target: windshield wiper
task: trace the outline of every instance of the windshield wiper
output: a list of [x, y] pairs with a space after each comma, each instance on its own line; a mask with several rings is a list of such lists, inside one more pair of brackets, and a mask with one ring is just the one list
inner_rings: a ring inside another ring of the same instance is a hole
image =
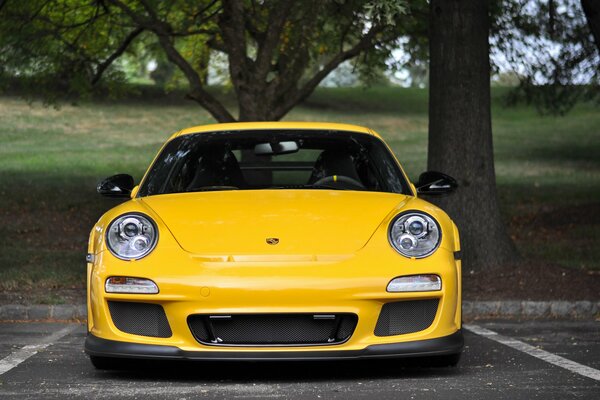
[[318, 185], [305, 185], [305, 188], [310, 189], [333, 190], [348, 190], [343, 188], [331, 185], [324, 184], [320, 184]]
[[345, 190], [345, 189], [337, 187], [330, 186], [324, 185], [306, 185], [299, 184], [295, 185], [283, 185], [266, 187], [263, 189], [276, 190], [290, 190], [309, 189], [332, 190]]
[[189, 190], [186, 192], [195, 192], [212, 191], [216, 191], [235, 190], [239, 190], [239, 188], [234, 186], [219, 186], [215, 185], [217, 186], [205, 186]]

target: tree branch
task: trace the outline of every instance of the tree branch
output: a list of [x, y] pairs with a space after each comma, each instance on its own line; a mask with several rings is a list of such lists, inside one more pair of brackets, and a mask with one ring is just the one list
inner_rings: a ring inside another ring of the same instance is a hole
[[227, 54], [228, 50], [225, 45], [214, 36], [206, 40], [206, 44], [212, 49]]
[[255, 65], [256, 75], [255, 79], [261, 82], [265, 80], [271, 68], [273, 53], [279, 41], [292, 2], [288, 0], [281, 0], [276, 3], [274, 10], [273, 9], [269, 15], [267, 26], [268, 26], [262, 42], [258, 43], [258, 52]]
[[98, 65], [96, 73], [91, 82], [93, 86], [100, 80], [105, 70], [119, 57], [124, 53], [133, 40], [141, 34], [145, 30], [142, 28], [137, 28], [129, 34], [121, 44], [108, 58]]
[[224, 45], [228, 50], [229, 67], [231, 79], [239, 99], [240, 88], [248, 81], [247, 76], [251, 69], [250, 66], [251, 61], [247, 55], [246, 39], [245, 36], [244, 9], [243, 2], [236, 0], [223, 0], [223, 12], [219, 21]]
[[245, 27], [248, 32], [253, 39], [258, 43], [264, 40], [264, 32], [259, 31], [250, 18], [245, 19]]
[[148, 30], [156, 31], [157, 27], [150, 22], [147, 18], [138, 14], [126, 4], [119, 0], [106, 0], [110, 3], [114, 5], [120, 9], [134, 21], [139, 27], [144, 28]]
[[[20, 16], [22, 20], [22, 24], [16, 29], [21, 29], [38, 17], [46, 6], [50, 3], [50, 0], [47, 0], [32, 13], [30, 14], [15, 14], [10, 16]], [[7, 4], [9, 0], [5, 0], [7, 1], [3, 4]]]
[[212, 116], [220, 122], [231, 122], [236, 120], [223, 105], [204, 89], [201, 78], [197, 72], [185, 58], [178, 52], [168, 36], [164, 35], [159, 35], [159, 42], [165, 51], [169, 60], [180, 68], [186, 77], [192, 90], [188, 95], [189, 98], [193, 99], [203, 106]]
[[149, 18], [140, 15], [119, 0], [108, 0], [125, 12], [134, 21], [140, 25], [140, 28], [146, 28], [152, 32], [158, 37], [159, 43], [165, 52], [169, 61], [176, 65], [183, 73], [186, 77], [192, 91], [186, 96], [196, 101], [211, 114], [214, 118], [220, 122], [231, 122], [235, 120], [226, 108], [203, 87], [202, 81], [198, 73], [193, 67], [179, 52], [172, 41], [173, 37], [170, 25], [158, 19], [157, 15], [147, 2], [143, 2], [144, 8], [149, 13]]
[[142, 5], [146, 11], [147, 11], [150, 16], [152, 20], [158, 21], [159, 20], [157, 15], [155, 11], [149, 4], [146, 0], [138, 0]]
[[199, 17], [212, 7], [214, 5], [217, 3], [217, 0], [212, 0], [209, 4], [201, 8], [191, 17], [194, 19], [195, 19]]
[[310, 79], [299, 89], [286, 96], [281, 96], [285, 99], [274, 112], [274, 119], [280, 119], [291, 110], [294, 106], [307, 98], [324, 78], [343, 62], [356, 56], [373, 45], [375, 37], [386, 28], [382, 25], [374, 25], [354, 46], [347, 50], [341, 52], [337, 54], [328, 62]]
[[171, 33], [171, 36], [176, 37], [184, 37], [203, 34], [208, 35], [215, 35], [219, 33], [219, 32], [214, 30], [208, 29], [193, 29], [195, 30], [180, 31], [176, 31]]
[[[210, 20], [217, 15], [222, 9], [221, 5], [213, 11], [206, 16], [200, 18], [197, 24], [200, 24], [206, 22]], [[217, 0], [213, 0], [210, 4], [204, 7], [192, 16], [194, 20], [198, 18], [212, 7], [217, 3]]]
[[192, 90], [188, 95], [188, 97], [195, 100], [205, 108], [216, 119], [220, 122], [231, 122], [236, 120], [223, 105], [204, 89], [201, 78], [197, 72], [185, 58], [178, 52], [168, 36], [164, 35], [159, 35], [159, 42], [165, 51], [167, 56], [170, 61], [179, 67], [186, 77]]

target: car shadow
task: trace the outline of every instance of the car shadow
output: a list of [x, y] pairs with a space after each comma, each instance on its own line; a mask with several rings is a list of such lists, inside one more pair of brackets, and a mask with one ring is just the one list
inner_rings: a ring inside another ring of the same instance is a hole
[[292, 361], [288, 362], [272, 361], [262, 361], [258, 362], [246, 361], [225, 361], [209, 362], [187, 361], [128, 361], [119, 366], [119, 370], [100, 371], [96, 373], [118, 380], [153, 381], [171, 381], [189, 382], [193, 381], [216, 382], [256, 383], [261, 382], [314, 382], [335, 380], [380, 379], [447, 377], [461, 374], [461, 367], [431, 368], [426, 366], [421, 360], [403, 359], [387, 359], [383, 360], [304, 361]]

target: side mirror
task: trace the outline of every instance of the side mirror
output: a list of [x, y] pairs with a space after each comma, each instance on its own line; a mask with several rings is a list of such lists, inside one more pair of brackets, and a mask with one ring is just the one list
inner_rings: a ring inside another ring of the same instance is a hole
[[417, 193], [425, 195], [438, 195], [450, 193], [458, 187], [458, 183], [454, 178], [442, 173], [434, 171], [428, 171], [421, 174], [417, 183], [416, 184]]
[[118, 174], [107, 178], [98, 184], [97, 188], [97, 192], [103, 196], [112, 197], [122, 197], [124, 198], [129, 197], [134, 187], [134, 180], [132, 176], [125, 174]]

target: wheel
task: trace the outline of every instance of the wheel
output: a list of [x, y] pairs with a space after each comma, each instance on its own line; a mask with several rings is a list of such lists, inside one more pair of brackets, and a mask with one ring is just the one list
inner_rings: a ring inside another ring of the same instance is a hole
[[429, 367], [436, 368], [455, 367], [459, 362], [461, 357], [461, 353], [453, 354], [442, 356], [429, 357], [422, 360], [422, 365]]
[[112, 370], [119, 369], [122, 365], [123, 360], [115, 358], [95, 356], [90, 356], [90, 360], [92, 364], [96, 369], [101, 370]]

